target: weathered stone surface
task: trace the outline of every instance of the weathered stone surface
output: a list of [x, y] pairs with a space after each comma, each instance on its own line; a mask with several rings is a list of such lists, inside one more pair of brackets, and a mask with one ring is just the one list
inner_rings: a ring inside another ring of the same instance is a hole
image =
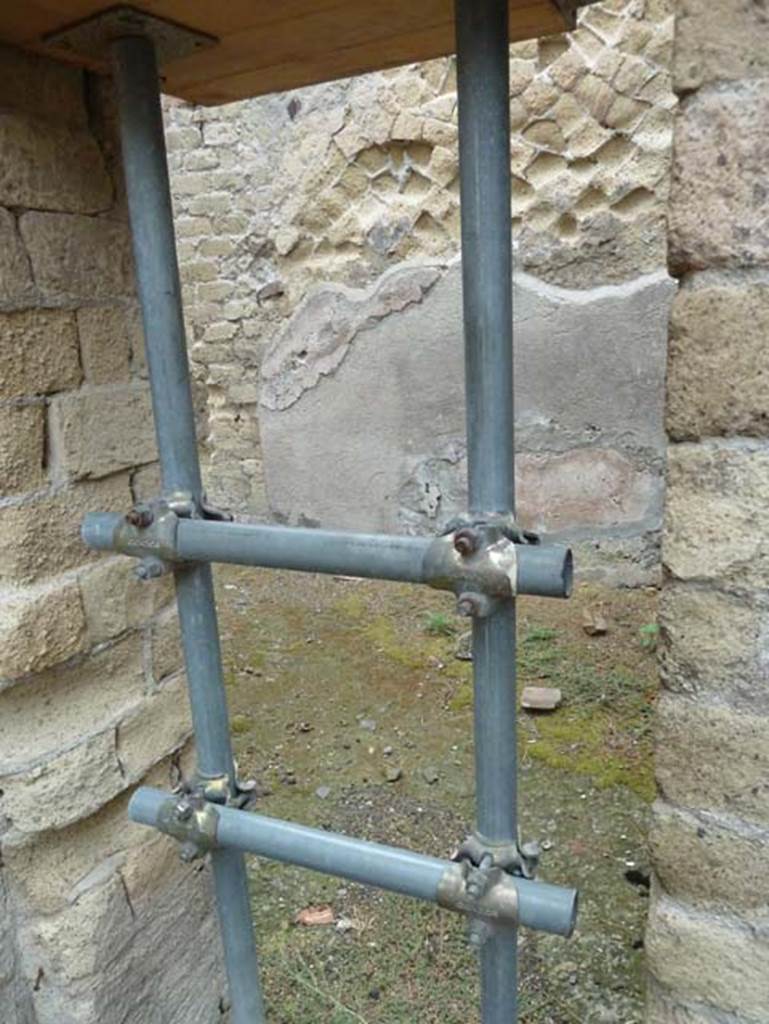
[[662, 793], [670, 802], [695, 809], [712, 809], [759, 823], [769, 823], [769, 717], [734, 711], [719, 705], [708, 705], [668, 694], [657, 703], [655, 761], [657, 781]]
[[715, 90], [703, 90], [687, 98], [676, 124], [670, 215], [670, 264], [677, 271], [704, 269], [711, 266], [749, 267], [769, 264], [769, 208], [765, 183], [765, 170], [769, 156], [769, 140], [761, 128], [769, 116], [769, 80], [758, 80]]
[[694, 813], [658, 801], [654, 806], [649, 841], [655, 872], [662, 888], [676, 899], [701, 907], [744, 912], [760, 918], [769, 902], [769, 831], [705, 811]]
[[[126, 666], [127, 675], [111, 677], [101, 687], [74, 686], [72, 692], [77, 698], [70, 707], [59, 706], [68, 719], [58, 735], [52, 735], [53, 723], [42, 730], [34, 750], [8, 750], [17, 759], [2, 766], [3, 810], [9, 828], [23, 834], [63, 828], [93, 814], [120, 793], [143, 778], [149, 769], [183, 745], [190, 734], [189, 715], [184, 697], [185, 687], [183, 675], [172, 676], [163, 686], [144, 696], [140, 658]], [[16, 687], [2, 697], [29, 709], [30, 705], [22, 688]], [[76, 702], [85, 720], [79, 725], [74, 722]], [[134, 637], [129, 654], [139, 643]], [[122, 679], [126, 691], [117, 690]]]
[[683, 0], [676, 11], [676, 40], [673, 69], [675, 89], [679, 92], [689, 92], [709, 83], [769, 77], [769, 19], [764, 5], [747, 0]]
[[0, 308], [13, 308], [27, 304], [34, 296], [34, 285], [30, 265], [13, 215], [10, 211], [0, 208]]
[[660, 631], [660, 664], [663, 682], [667, 689], [679, 693], [727, 700], [732, 706], [748, 711], [769, 713], [769, 609], [759, 602], [701, 587], [671, 581], [662, 591], [659, 615]]
[[7, 111], [0, 114], [0, 149], [4, 153], [0, 172], [0, 205], [75, 213], [97, 213], [109, 208], [113, 199], [113, 188], [105, 167], [101, 150], [92, 134], [63, 122], [35, 120], [25, 113]]
[[[207, 1024], [218, 1017], [224, 981], [208, 874], [179, 863], [174, 843], [145, 833], [144, 843], [117, 857], [92, 879], [84, 879], [68, 907], [52, 917], [43, 917], [26, 924], [21, 935], [29, 951], [25, 968], [28, 986], [33, 989], [37, 967], [43, 964], [47, 981], [35, 995], [36, 1020], [43, 1024], [56, 1024], [63, 1020], [117, 1024], [136, 1015], [137, 1007], [147, 1010], [149, 1020], [172, 1024]], [[163, 963], [162, 976], [168, 984], [158, 984], [158, 953], [172, 934], [179, 951]], [[211, 952], [212, 975], [200, 969], [201, 943]], [[105, 975], [104, 962], [111, 966]]]
[[97, 482], [84, 481], [51, 494], [41, 494], [18, 505], [11, 505], [0, 508], [0, 578], [17, 584], [34, 582], [88, 561], [105, 558], [103, 553], [90, 553], [80, 537], [80, 524], [85, 513], [92, 511], [125, 512], [132, 504], [128, 473], [113, 476]]
[[[260, 426], [270, 504], [281, 517], [355, 528], [430, 530], [456, 513], [464, 503], [464, 409], [459, 267], [454, 266], [421, 299], [384, 318], [376, 316], [386, 278], [369, 291], [333, 293], [330, 287], [306, 302], [264, 362]], [[523, 276], [516, 283], [516, 381], [521, 510], [533, 525], [564, 533], [637, 529], [641, 523], [653, 528], [660, 515], [659, 459], [665, 447], [661, 430], [663, 357], [671, 284], [662, 276], [586, 293], [566, 291]], [[334, 473], [328, 473], [329, 452], [333, 452]], [[403, 287], [410, 271], [397, 272]], [[348, 312], [338, 319], [340, 301]], [[594, 372], [600, 360], [606, 371]]]
[[769, 445], [757, 441], [726, 440], [697, 445], [685, 444], [671, 446], [668, 457], [668, 483], [663, 558], [670, 573], [679, 579], [709, 581], [721, 587], [763, 589], [769, 570]]
[[138, 324], [132, 307], [112, 306], [90, 306], [79, 309], [77, 315], [77, 324], [83, 368], [87, 382], [97, 385], [123, 382], [128, 380], [133, 353], [140, 349], [138, 356], [143, 362], [141, 339], [137, 337]]
[[145, 384], [129, 384], [86, 390], [57, 398], [52, 405], [51, 418], [52, 443], [58, 462], [58, 470], [64, 477], [77, 479], [101, 477], [135, 465], [155, 461], [157, 457], [149, 391]]
[[45, 412], [43, 404], [34, 404], [0, 406], [0, 476], [5, 496], [34, 490], [45, 481]]
[[178, 617], [176, 607], [171, 607], [153, 622], [151, 630], [151, 658], [152, 674], [156, 683], [179, 671], [183, 661], [182, 656], [181, 637]]
[[22, 214], [19, 224], [21, 235], [27, 250], [37, 286], [45, 297], [52, 300], [87, 300], [120, 297], [130, 294], [132, 289], [132, 276], [129, 237], [126, 223], [103, 217], [89, 217], [71, 214], [30, 212]]
[[0, 624], [0, 677], [14, 678], [49, 667], [66, 659], [81, 649], [84, 636], [84, 618], [79, 589], [74, 582], [63, 586], [41, 591], [6, 591], [2, 597], [3, 615]]
[[645, 1024], [743, 1024], [745, 1019], [700, 1005], [685, 1005], [668, 991], [656, 983], [653, 978], [649, 978], [647, 984], [647, 1000], [645, 1018]]
[[191, 734], [192, 728], [184, 673], [180, 673], [166, 678], [160, 686], [155, 686], [148, 697], [121, 725], [119, 735], [118, 754], [126, 776], [134, 782], [142, 778], [150, 768], [172, 752], [181, 748]]
[[[119, 795], [91, 817], [55, 832], [43, 832], [30, 836], [16, 832], [4, 834], [3, 852], [7, 875], [13, 878], [14, 891], [28, 912], [52, 915], [67, 907], [80, 893], [104, 882], [116, 868], [123, 873], [135, 856], [146, 861], [146, 871], [152, 868], [155, 841], [173, 852], [173, 845], [143, 826], [135, 825], [128, 819], [127, 806], [131, 792]], [[142, 783], [168, 789], [171, 779], [171, 766], [167, 758], [148, 772]], [[190, 756], [190, 749], [181, 752], [181, 765], [186, 777], [194, 770], [194, 760]], [[139, 902], [146, 897], [138, 890], [133, 894]]]
[[676, 996], [683, 1003], [701, 1004], [716, 1011], [735, 1014], [742, 1021], [763, 1024], [769, 999], [769, 976], [765, 968], [769, 955], [769, 941], [761, 932], [745, 927], [736, 919], [690, 911], [662, 896], [653, 901], [646, 942], [647, 963], [652, 974], [658, 982], [676, 992]]
[[45, 394], [77, 387], [82, 377], [78, 354], [77, 335], [74, 314], [68, 311], [33, 309], [22, 311], [0, 314], [0, 398], [17, 398]]
[[100, 733], [115, 726], [141, 703], [146, 686], [141, 637], [132, 635], [111, 646], [102, 648], [80, 663], [56, 667], [9, 689], [0, 696], [3, 710], [2, 733], [2, 771], [11, 772], [32, 767], [45, 762], [54, 753], [75, 747], [83, 737]]
[[141, 581], [137, 578], [133, 561], [122, 558], [105, 560], [103, 553], [98, 563], [79, 575], [79, 581], [82, 593], [89, 643], [93, 645], [113, 638], [127, 631], [140, 627], [173, 596], [172, 577], [167, 576], [155, 581]]
[[58, 61], [46, 59], [3, 44], [0, 48], [0, 91], [5, 109], [21, 111], [60, 123], [64, 122], [84, 127], [87, 122], [85, 103], [84, 74], [82, 70]]
[[707, 273], [689, 276], [674, 301], [669, 342], [666, 421], [672, 440], [691, 440], [703, 437], [726, 435], [767, 436], [769, 432], [769, 411], [764, 380], [760, 368], [765, 360], [766, 339], [769, 332], [769, 278], [749, 272]]

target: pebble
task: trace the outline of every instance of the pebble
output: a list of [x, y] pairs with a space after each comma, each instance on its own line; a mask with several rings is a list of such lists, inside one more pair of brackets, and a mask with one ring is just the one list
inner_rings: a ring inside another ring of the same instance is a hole
[[424, 767], [421, 773], [426, 782], [431, 785], [436, 783], [439, 779], [439, 772], [433, 767]]
[[330, 786], [325, 785], [321, 785], [315, 790], [315, 794], [318, 798], [323, 800], [327, 799], [331, 792]]
[[359, 721], [360, 727], [368, 731], [372, 732], [376, 730], [377, 726], [376, 720], [372, 719], [364, 718]]
[[391, 756], [393, 752], [393, 747], [389, 745], [388, 745], [383, 748], [383, 755], [386, 756]]
[[394, 766], [386, 769], [384, 776], [386, 781], [392, 783], [396, 782], [401, 779], [403, 774], [401, 768]]

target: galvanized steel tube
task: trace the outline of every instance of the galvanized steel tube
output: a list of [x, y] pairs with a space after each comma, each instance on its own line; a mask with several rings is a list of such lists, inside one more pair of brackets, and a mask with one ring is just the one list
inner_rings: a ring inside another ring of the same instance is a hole
[[[425, 569], [425, 558], [432, 542], [430, 538], [282, 526], [181, 519], [176, 530], [175, 556], [183, 560], [217, 562], [301, 571], [328, 573], [418, 583], [431, 583]], [[517, 593], [553, 597], [568, 597], [571, 591], [572, 561], [569, 549], [559, 544], [523, 545], [517, 547]], [[118, 513], [91, 513], [86, 516], [81, 531], [85, 544], [96, 550], [120, 550], [119, 531], [125, 519]]]
[[[155, 50], [149, 38], [129, 37], [115, 41], [112, 46], [120, 119], [121, 142], [134, 252], [134, 260], [142, 311], [156, 432], [165, 492], [189, 492], [194, 500], [201, 500], [201, 485], [188, 366]], [[200, 772], [210, 775], [226, 774], [233, 778], [233, 763], [210, 566], [203, 564], [180, 565], [174, 574]], [[258, 976], [243, 856], [229, 851], [216, 851], [212, 859], [220, 926], [229, 980], [233, 1024], [261, 1024], [265, 1018]]]
[[192, 559], [204, 557], [215, 562], [229, 562], [259, 566], [410, 582], [424, 582], [422, 565], [430, 540], [417, 537], [266, 525], [190, 521], [179, 523], [177, 535], [177, 547], [180, 557]]
[[[460, 189], [467, 422], [469, 512], [478, 516], [511, 513], [514, 508], [512, 297], [508, 0], [456, 0]], [[475, 761], [478, 830], [492, 841], [513, 842], [517, 839], [516, 772], [515, 608], [512, 600], [487, 618], [473, 620]], [[517, 1019], [517, 941], [514, 928], [494, 933], [481, 948], [482, 1024], [510, 1024]]]
[[[251, 853], [428, 901], [437, 903], [440, 882], [452, 862], [402, 849], [296, 824], [258, 814], [216, 805], [217, 818], [216, 840], [219, 846]], [[526, 926], [559, 935], [569, 935], [574, 925], [577, 895], [573, 889], [515, 877], [520, 923]], [[132, 797], [128, 812], [132, 820], [153, 827], [159, 826], [161, 808], [169, 799], [169, 793], [142, 786]]]

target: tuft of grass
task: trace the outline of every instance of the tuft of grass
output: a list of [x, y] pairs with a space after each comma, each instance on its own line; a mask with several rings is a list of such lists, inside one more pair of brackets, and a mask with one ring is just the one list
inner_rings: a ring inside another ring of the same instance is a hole
[[523, 644], [531, 644], [548, 643], [555, 640], [558, 634], [555, 629], [544, 627], [534, 627], [527, 630], [523, 638]]
[[426, 613], [424, 631], [430, 635], [435, 636], [452, 636], [456, 631], [456, 625], [450, 616], [445, 613], [439, 612]]
[[657, 623], [648, 623], [640, 627], [639, 634], [640, 644], [642, 648], [651, 652], [655, 651], [657, 647], [659, 636], [659, 627]]

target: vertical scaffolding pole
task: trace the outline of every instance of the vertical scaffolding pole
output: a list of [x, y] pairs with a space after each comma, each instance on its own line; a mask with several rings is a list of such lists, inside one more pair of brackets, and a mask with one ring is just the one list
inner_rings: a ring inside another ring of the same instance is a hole
[[[512, 514], [514, 507], [512, 292], [508, 8], [507, 0], [456, 0], [458, 97], [469, 500], [470, 516], [480, 518]], [[477, 823], [478, 833], [491, 842], [516, 842], [516, 747], [515, 602], [502, 602], [490, 616], [473, 620], [474, 708]], [[481, 946], [482, 1024], [510, 1024], [517, 1019], [517, 933], [512, 927], [496, 930]]]
[[[150, 375], [155, 423], [165, 495], [185, 493], [199, 510], [202, 493], [187, 356], [155, 50], [151, 40], [137, 36], [118, 39], [112, 45], [120, 118], [121, 140], [136, 269]], [[234, 770], [211, 572], [209, 564], [192, 564], [175, 569], [176, 589], [200, 774], [207, 776], [226, 775], [234, 786]], [[232, 1024], [262, 1024], [265, 1018], [258, 974], [244, 858], [237, 850], [216, 849], [211, 856], [219, 920], [229, 981]]]

